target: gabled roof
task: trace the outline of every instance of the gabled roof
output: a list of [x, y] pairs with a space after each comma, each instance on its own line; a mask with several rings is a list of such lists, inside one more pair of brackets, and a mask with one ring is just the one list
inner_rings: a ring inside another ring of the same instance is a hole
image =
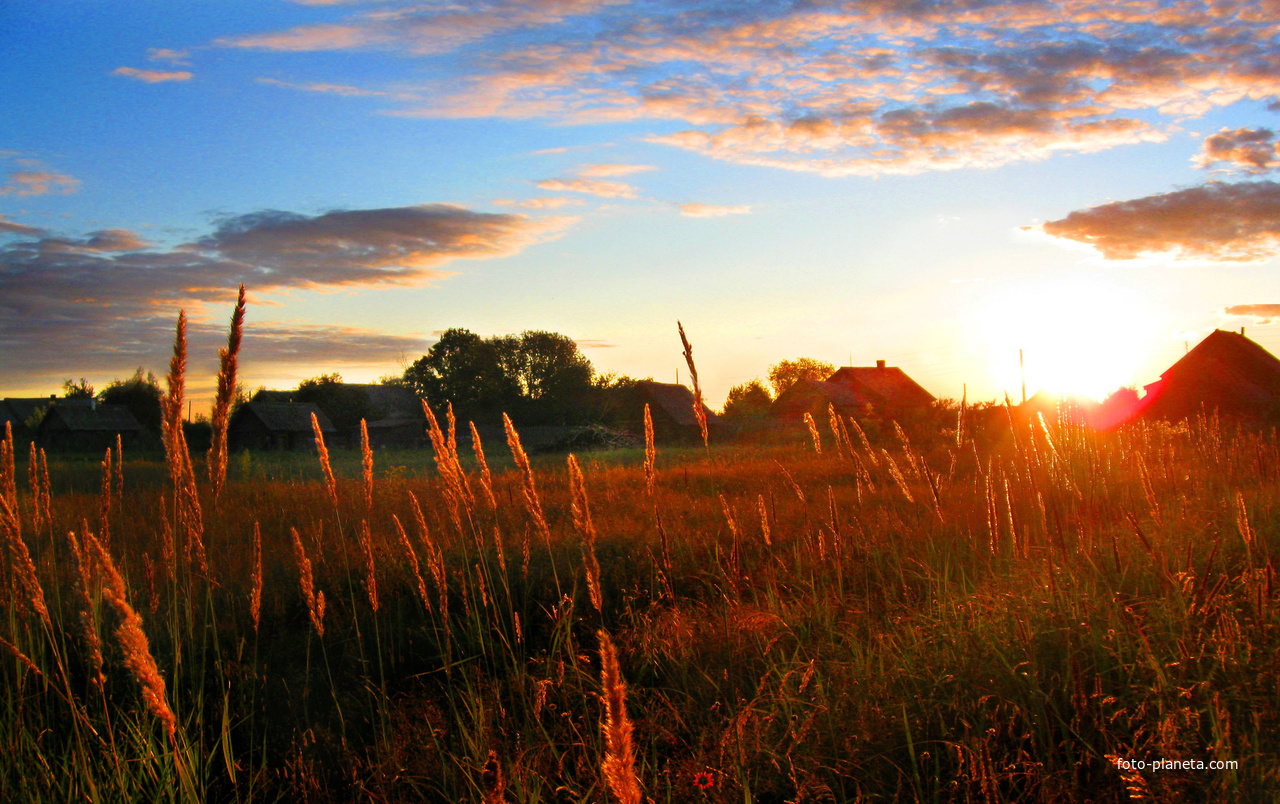
[[772, 404], [772, 410], [781, 411], [798, 406], [807, 408], [817, 399], [824, 400], [838, 409], [855, 409], [874, 402], [870, 396], [846, 384], [837, 382], [800, 379], [784, 390]]
[[881, 364], [873, 367], [843, 367], [827, 378], [827, 382], [842, 384], [855, 390], [868, 397], [872, 404], [904, 407], [915, 406], [925, 406], [936, 400], [933, 396], [908, 376], [901, 368], [885, 366]]
[[[698, 423], [694, 413], [694, 394], [690, 389], [681, 384], [663, 383], [650, 380], [636, 382], [636, 390], [641, 399], [659, 408], [678, 425], [697, 427]], [[703, 407], [708, 424], [718, 424], [721, 419], [706, 406], [704, 401]]]
[[1150, 415], [1179, 417], [1189, 414], [1201, 405], [1221, 408], [1224, 412], [1247, 413], [1264, 413], [1280, 404], [1280, 361], [1265, 349], [1242, 334], [1233, 331], [1215, 330], [1161, 375], [1161, 380], [1146, 386], [1148, 396], [1142, 401]]
[[311, 415], [315, 415], [322, 433], [335, 433], [336, 429], [324, 413], [314, 403], [279, 403], [251, 401], [238, 410], [237, 416], [248, 415], [255, 415], [268, 430], [275, 432], [313, 432]]
[[372, 409], [369, 424], [391, 420], [401, 420], [406, 423], [410, 421], [425, 420], [425, 414], [420, 400], [412, 390], [401, 386], [378, 384], [347, 384], [346, 387], [362, 390], [366, 395]]
[[7, 420], [19, 425], [26, 422], [39, 410], [55, 404], [66, 406], [77, 405], [88, 407], [93, 401], [89, 399], [70, 399], [51, 397], [38, 397], [34, 398], [5, 398], [0, 406], [0, 426]]
[[82, 432], [138, 432], [142, 427], [127, 406], [106, 404], [67, 404], [66, 400], [59, 400], [50, 410], [41, 426], [45, 427], [56, 421], [61, 421], [69, 431]]

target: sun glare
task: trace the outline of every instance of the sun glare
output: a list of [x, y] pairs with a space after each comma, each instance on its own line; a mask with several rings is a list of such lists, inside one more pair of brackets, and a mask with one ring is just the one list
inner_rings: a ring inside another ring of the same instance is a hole
[[991, 368], [994, 382], [1016, 402], [1020, 397], [1024, 379], [1028, 397], [1041, 390], [1057, 394], [1085, 396], [1100, 400], [1113, 391], [1132, 382], [1151, 341], [1151, 323], [1141, 300], [1132, 292], [1106, 280], [1094, 277], [1075, 277], [1017, 284], [999, 290], [992, 296], [981, 322], [991, 353]]

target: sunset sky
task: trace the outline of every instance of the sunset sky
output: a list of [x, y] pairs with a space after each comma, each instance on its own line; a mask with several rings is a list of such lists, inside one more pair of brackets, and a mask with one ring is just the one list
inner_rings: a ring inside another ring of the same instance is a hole
[[543, 0], [442, 3], [321, 0], [187, 3], [7, 0], [0, 13], [0, 396], [44, 395], [83, 375], [98, 387], [141, 366], [163, 375], [179, 308], [191, 315], [193, 395], [207, 400], [238, 282], [250, 288], [241, 380], [280, 389], [332, 370], [355, 382], [398, 373], [450, 326], [490, 335], [542, 329], [572, 336], [597, 369], [668, 381], [686, 378], [675, 321], [684, 322], [709, 402], [718, 408], [731, 385], [760, 376], [779, 359], [810, 356], [841, 365], [897, 364], [938, 397], [1019, 395], [1018, 349], [1024, 350], [1028, 393], [1044, 385], [1093, 393], [1149, 382], [1215, 327], [1235, 329], [1280, 353], [1280, 149], [1280, 2], [742, 2]]

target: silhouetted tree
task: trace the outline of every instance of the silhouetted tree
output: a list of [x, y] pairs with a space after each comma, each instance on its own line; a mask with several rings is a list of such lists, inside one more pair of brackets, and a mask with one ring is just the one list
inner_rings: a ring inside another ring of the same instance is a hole
[[142, 426], [149, 431], [156, 433], [160, 431], [161, 413], [160, 402], [162, 391], [158, 380], [153, 373], [145, 371], [139, 366], [129, 379], [113, 379], [97, 396], [98, 400], [104, 404], [121, 405], [126, 406]]
[[340, 374], [333, 373], [303, 380], [299, 385], [293, 396], [294, 402], [315, 404], [329, 419], [336, 429], [342, 433], [348, 433], [359, 428], [360, 419], [368, 419], [372, 414], [372, 406], [366, 393], [361, 389], [344, 384]]
[[768, 372], [768, 380], [773, 389], [775, 399], [796, 382], [802, 379], [823, 381], [835, 372], [835, 366], [830, 363], [812, 358], [803, 357], [792, 360], [783, 360], [771, 366]]
[[78, 382], [69, 378], [63, 381], [63, 386], [64, 398], [69, 399], [92, 399], [95, 393], [93, 387], [86, 378], [81, 377]]
[[728, 393], [722, 414], [724, 419], [734, 424], [744, 424], [762, 419], [766, 416], [773, 399], [760, 380], [756, 379], [733, 386]]

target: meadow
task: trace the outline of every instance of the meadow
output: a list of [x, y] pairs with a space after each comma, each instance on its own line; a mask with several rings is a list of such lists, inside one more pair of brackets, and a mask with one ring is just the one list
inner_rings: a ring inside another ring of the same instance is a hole
[[[162, 467], [112, 459], [101, 466], [101, 490], [43, 494], [60, 464], [6, 456], [3, 483], [5, 546], [0, 783], [10, 801], [628, 801], [982, 801], [1259, 800], [1277, 791], [1278, 636], [1274, 600], [1278, 448], [1275, 433], [1247, 433], [1206, 418], [1183, 426], [1138, 425], [1104, 436], [1065, 422], [1032, 421], [981, 447], [963, 431], [918, 441], [894, 430], [864, 441], [844, 420], [788, 445], [703, 448], [529, 461], [503, 444], [504, 466], [459, 451], [442, 423], [432, 469], [370, 452], [341, 455], [306, 478], [292, 455], [272, 480], [262, 455], [236, 461], [216, 498], [209, 482], [170, 484]], [[619, 669], [601, 677], [608, 639]], [[1151, 771], [1154, 760], [1192, 762], [1187, 768]]]

